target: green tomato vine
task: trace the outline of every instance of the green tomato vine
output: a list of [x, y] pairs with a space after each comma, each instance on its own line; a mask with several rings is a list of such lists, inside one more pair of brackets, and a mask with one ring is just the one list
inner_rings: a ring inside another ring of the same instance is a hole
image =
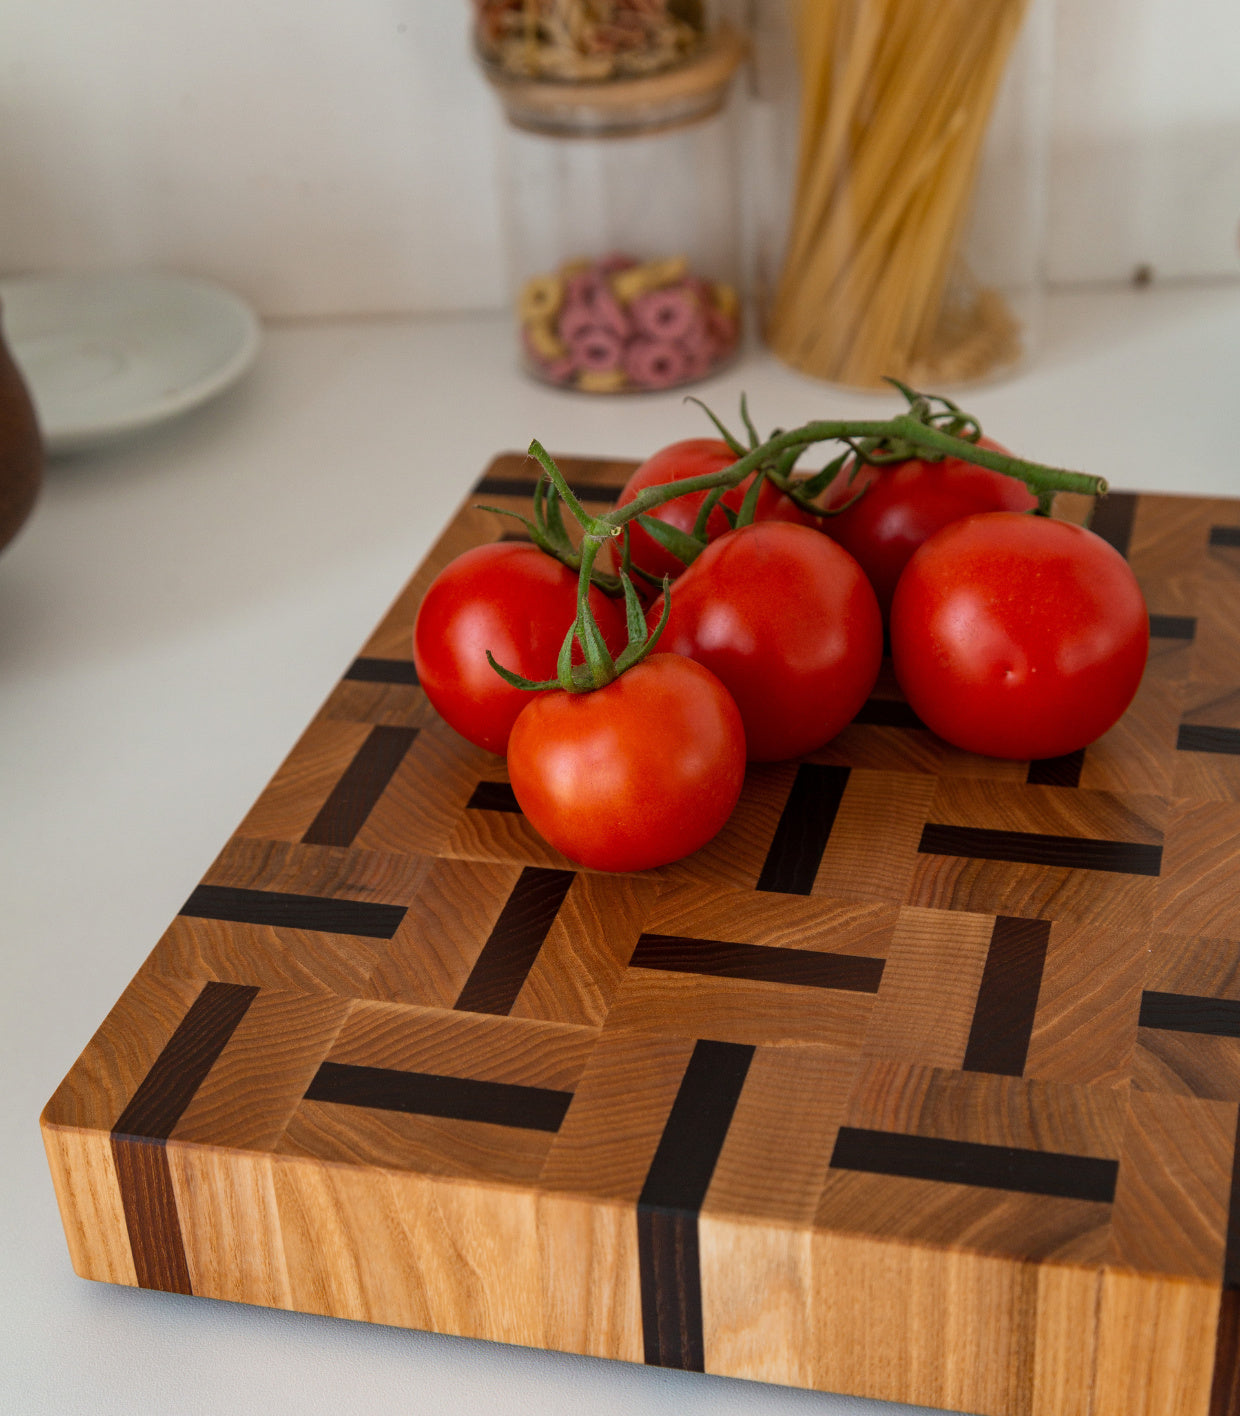
[[[751, 524], [764, 482], [769, 481], [802, 510], [823, 519], [839, 514], [857, 499], [827, 510], [819, 500], [851, 461], [853, 477], [863, 465], [888, 466], [914, 457], [937, 462], [949, 456], [1022, 480], [1039, 500], [1036, 515], [1049, 516], [1055, 494], [1062, 491], [1094, 496], [1106, 495], [1107, 483], [1102, 477], [1048, 466], [980, 446], [981, 425], [945, 396], [921, 394], [892, 379], [908, 403], [907, 411], [887, 420], [821, 420], [760, 439], [742, 394], [739, 408], [749, 439], [748, 447], [733, 435], [708, 407], [701, 405], [737, 459], [722, 470], [643, 489], [632, 501], [599, 517], [589, 515], [542, 444], [532, 440], [528, 451], [544, 469], [534, 495], [532, 519], [498, 506], [481, 508], [521, 520], [534, 544], [578, 574], [577, 615], [561, 646], [555, 679], [534, 682], [510, 671], [487, 655], [490, 665], [511, 685], [529, 691], [558, 689], [577, 694], [601, 688], [652, 653], [665, 626], [671, 600], [670, 583], [663, 579], [664, 607], [659, 624], [650, 632], [633, 581], [635, 575], [656, 586], [661, 583], [631, 563], [628, 528], [635, 522], [686, 566], [705, 548], [710, 514], [718, 508], [734, 528]], [[588, 604], [590, 584], [625, 600], [628, 643], [619, 656], [611, 655]], [[690, 535], [649, 514], [681, 496], [707, 492]], [[793, 470], [805, 450], [819, 442], [840, 442], [845, 448], [817, 473], [799, 478]], [[596, 569], [596, 560], [603, 543], [621, 543], [621, 564], [616, 576]], [[737, 512], [721, 502], [724, 495], [756, 473]], [[573, 545], [562, 515], [565, 506], [583, 531], [579, 546]], [[579, 645], [584, 663], [572, 664], [574, 645]]]

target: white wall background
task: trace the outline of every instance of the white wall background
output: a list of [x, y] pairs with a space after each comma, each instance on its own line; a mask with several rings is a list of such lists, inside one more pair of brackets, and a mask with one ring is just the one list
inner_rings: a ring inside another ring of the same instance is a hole
[[[268, 317], [488, 308], [503, 302], [504, 262], [496, 195], [497, 111], [467, 52], [467, 0], [210, 0], [0, 0], [0, 274], [74, 267], [153, 265], [214, 277], [238, 289]], [[1158, 279], [1240, 276], [1240, 4], [1235, 0], [1057, 0], [1047, 268], [1053, 282], [1121, 280], [1147, 264]]]

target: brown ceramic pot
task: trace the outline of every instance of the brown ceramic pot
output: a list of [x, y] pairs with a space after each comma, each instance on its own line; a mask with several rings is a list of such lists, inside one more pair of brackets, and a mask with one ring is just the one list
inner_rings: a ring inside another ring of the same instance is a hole
[[21, 375], [4, 342], [2, 319], [0, 317], [0, 549], [12, 540], [32, 509], [41, 484], [43, 461], [42, 443], [33, 404]]

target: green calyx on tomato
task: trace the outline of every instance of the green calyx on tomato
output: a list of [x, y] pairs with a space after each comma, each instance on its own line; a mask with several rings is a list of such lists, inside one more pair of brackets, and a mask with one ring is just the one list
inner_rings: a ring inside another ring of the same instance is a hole
[[[433, 707], [450, 726], [478, 747], [503, 755], [512, 727], [530, 697], [492, 671], [486, 656], [489, 650], [513, 669], [536, 680], [554, 674], [566, 626], [576, 615], [580, 581], [575, 574], [531, 544], [498, 541], [474, 547], [451, 561], [430, 585], [419, 607], [413, 631], [413, 653], [419, 681]], [[621, 605], [591, 586], [589, 593], [592, 612], [604, 638], [619, 653], [628, 635]]]
[[[556, 463], [537, 440], [532, 441], [529, 452], [540, 462], [550, 483], [582, 527], [583, 534], [578, 559], [578, 587], [576, 613], [561, 644], [554, 679], [533, 680], [498, 662], [489, 648], [486, 657], [492, 669], [511, 687], [529, 692], [558, 689], [574, 695], [602, 689], [643, 660], [654, 648], [662, 631], [662, 623], [650, 631], [629, 571], [630, 558], [628, 526], [610, 524], [606, 518], [591, 517], [573, 492]], [[614, 657], [598, 622], [591, 602], [594, 563], [602, 546], [618, 538], [624, 542], [618, 581], [624, 598], [627, 645]], [[584, 663], [574, 663], [574, 647], [579, 647]]]

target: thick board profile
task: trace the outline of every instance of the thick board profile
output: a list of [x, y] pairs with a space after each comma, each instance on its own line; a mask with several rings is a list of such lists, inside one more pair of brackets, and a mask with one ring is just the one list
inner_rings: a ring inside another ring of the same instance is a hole
[[[1054, 762], [1000, 762], [957, 752], [926, 731], [885, 676], [853, 725], [805, 761], [751, 767], [737, 812], [717, 840], [674, 866], [629, 876], [585, 872], [540, 841], [516, 807], [501, 759], [466, 745], [429, 707], [411, 663], [411, 623], [429, 579], [461, 550], [511, 534], [511, 521], [473, 502], [524, 508], [536, 465], [513, 454], [497, 459], [311, 722], [48, 1104], [41, 1124], [74, 1269], [93, 1279], [999, 1416], [1240, 1416], [1240, 501], [1113, 493], [1094, 525], [1130, 559], [1151, 607], [1152, 657], [1134, 706], [1100, 742]], [[565, 473], [589, 504], [610, 504], [632, 464], [564, 458]]]

